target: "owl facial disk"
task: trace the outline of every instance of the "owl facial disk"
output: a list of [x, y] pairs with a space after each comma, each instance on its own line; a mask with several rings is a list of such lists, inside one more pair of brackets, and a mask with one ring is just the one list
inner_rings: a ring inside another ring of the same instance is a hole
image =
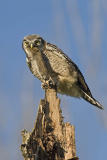
[[34, 50], [39, 50], [37, 49], [42, 50], [43, 50], [45, 46], [45, 42], [40, 36], [34, 35], [31, 35], [24, 37], [23, 44], [22, 45], [23, 49], [29, 50], [27, 49]]

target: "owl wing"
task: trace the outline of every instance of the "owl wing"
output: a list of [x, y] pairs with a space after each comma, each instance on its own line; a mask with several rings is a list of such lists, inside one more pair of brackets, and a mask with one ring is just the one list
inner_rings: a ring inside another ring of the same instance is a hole
[[77, 81], [76, 82], [79, 87], [90, 96], [92, 97], [92, 95], [89, 88], [88, 87], [87, 83], [86, 83], [84, 78], [81, 72], [75, 63], [60, 49], [55, 45], [48, 43], [47, 42], [46, 53], [47, 55], [45, 56], [47, 56], [52, 67], [54, 71], [63, 76], [70, 76], [70, 75], [72, 76], [75, 71], [77, 77]]
[[92, 97], [91, 91], [90, 90], [86, 82], [85, 81], [85, 80], [82, 74], [78, 68], [78, 81], [77, 82], [79, 86], [81, 89], [82, 90], [86, 93], [91, 97]]
[[46, 56], [49, 60], [50, 66], [52, 67], [53, 71], [65, 78], [69, 78], [69, 81], [71, 76], [71, 80], [74, 75], [76, 79], [74, 82], [78, 87], [80, 91], [81, 95], [81, 97], [85, 99], [85, 100], [101, 109], [103, 109], [103, 107], [98, 101], [94, 99], [88, 86], [81, 72], [75, 63], [61, 50], [56, 46], [49, 43], [48, 42], [45, 52]]

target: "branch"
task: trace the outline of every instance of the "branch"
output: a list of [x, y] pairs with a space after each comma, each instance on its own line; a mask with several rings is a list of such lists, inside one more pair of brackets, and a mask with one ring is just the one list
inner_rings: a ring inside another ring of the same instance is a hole
[[48, 89], [46, 90], [45, 91], [45, 97], [42, 101], [41, 99], [39, 106], [36, 120], [33, 131], [30, 133], [26, 131], [27, 130], [22, 131], [22, 135], [23, 141], [21, 146], [21, 150], [24, 158], [24, 160], [78, 160], [78, 158], [76, 156], [75, 135], [74, 126], [71, 126], [69, 122], [65, 123], [63, 121], [62, 112], [60, 108], [60, 101], [58, 97], [57, 99], [57, 94], [55, 90], [53, 89]]

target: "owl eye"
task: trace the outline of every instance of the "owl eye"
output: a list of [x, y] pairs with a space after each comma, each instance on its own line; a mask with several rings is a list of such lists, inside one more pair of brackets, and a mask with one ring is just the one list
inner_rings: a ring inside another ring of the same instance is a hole
[[25, 48], [26, 47], [30, 44], [26, 41], [24, 41]]
[[36, 46], [40, 46], [41, 42], [40, 38], [39, 40], [34, 41], [34, 42]]

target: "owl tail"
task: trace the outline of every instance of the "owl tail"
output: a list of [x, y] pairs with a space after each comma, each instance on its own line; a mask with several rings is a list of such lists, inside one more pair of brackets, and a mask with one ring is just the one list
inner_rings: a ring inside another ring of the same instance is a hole
[[90, 103], [101, 109], [104, 109], [102, 105], [96, 100], [92, 97], [91, 97], [86, 93], [82, 90], [82, 98], [89, 102]]

